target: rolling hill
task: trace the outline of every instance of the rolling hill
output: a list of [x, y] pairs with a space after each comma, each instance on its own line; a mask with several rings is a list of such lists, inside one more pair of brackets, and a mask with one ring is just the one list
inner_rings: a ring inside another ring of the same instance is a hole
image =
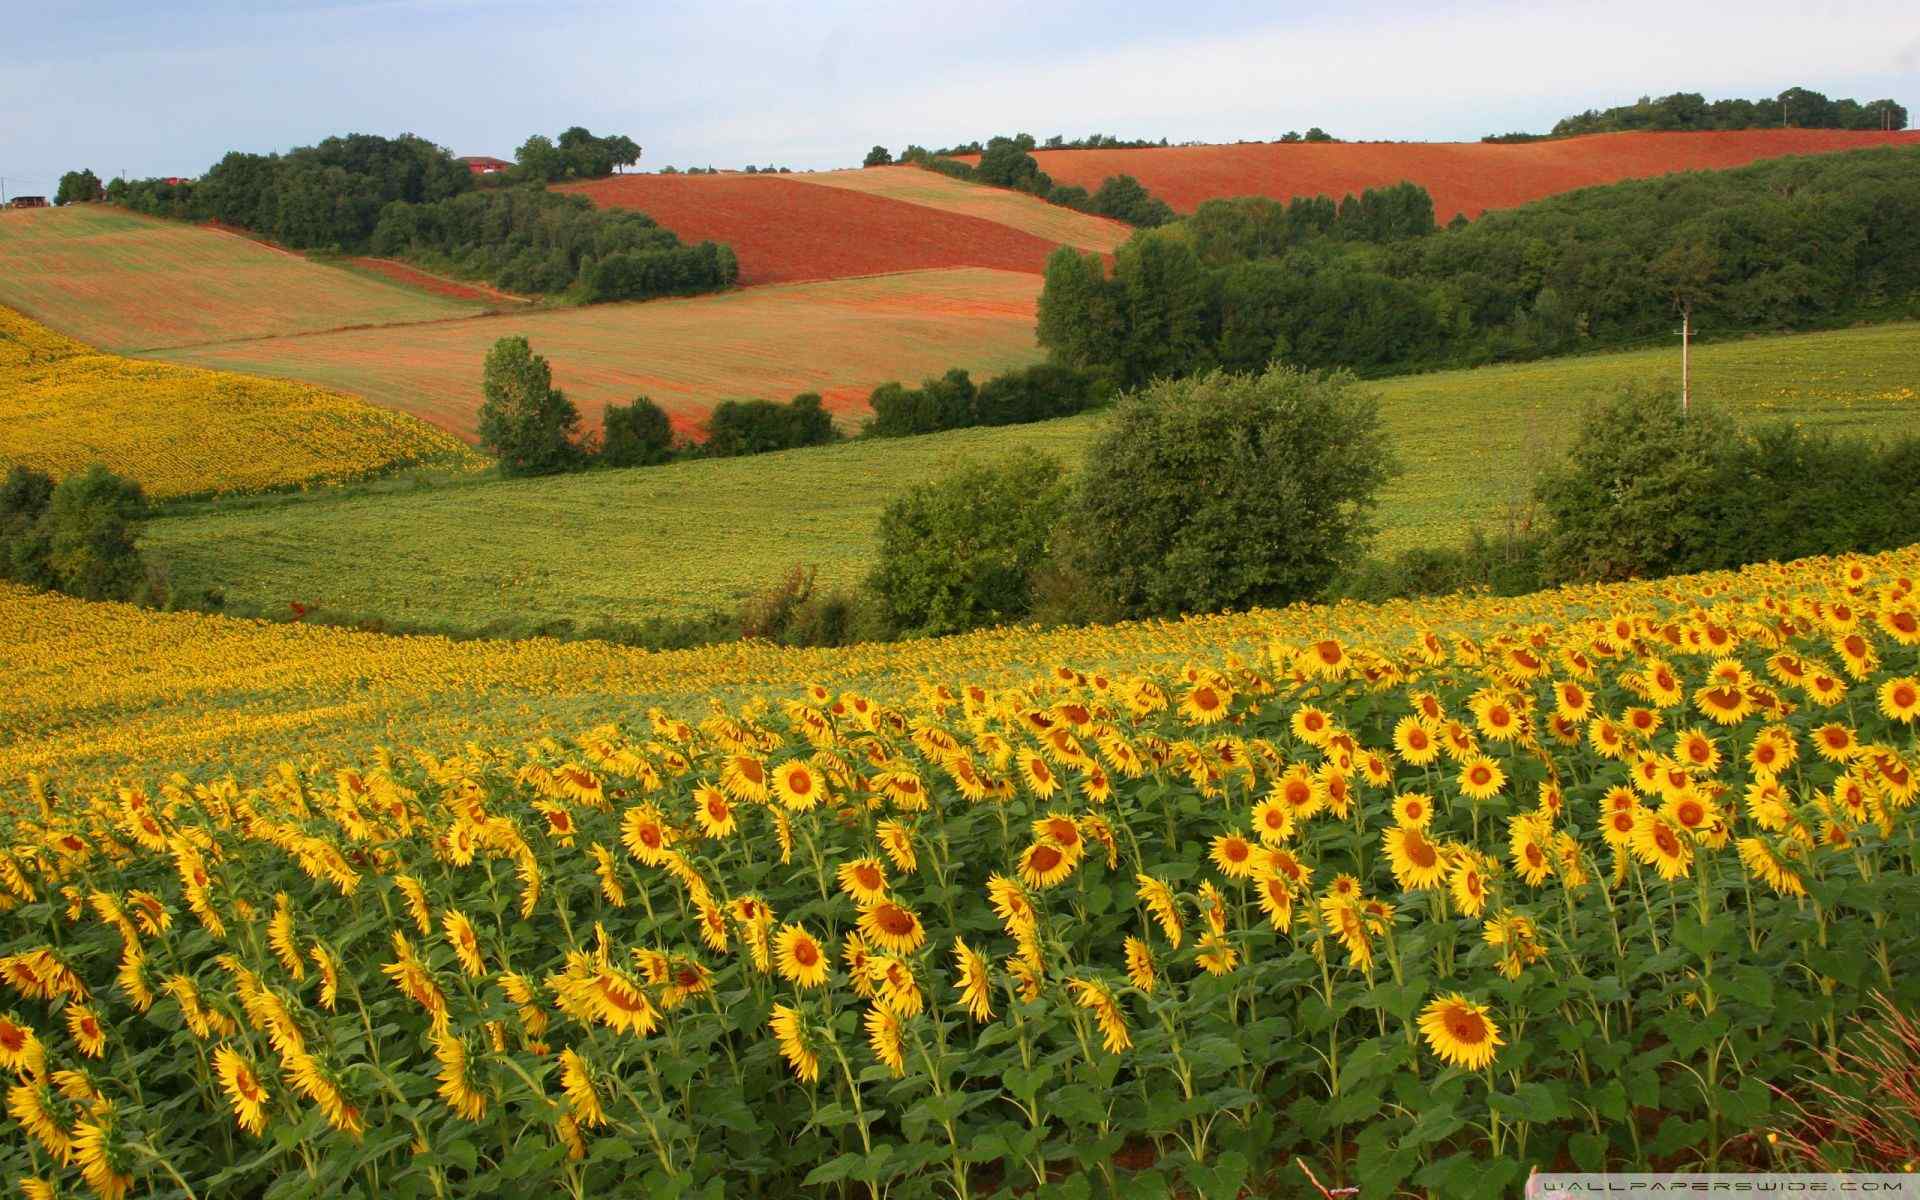
[[663, 406], [681, 429], [692, 429], [721, 399], [786, 399], [801, 392], [818, 391], [839, 414], [860, 411], [871, 388], [891, 380], [915, 381], [960, 365], [983, 377], [1040, 360], [1033, 327], [1041, 277], [1027, 272], [958, 268], [811, 283], [764, 286], [699, 297], [501, 314], [473, 319], [211, 344], [160, 353], [170, 361], [292, 379], [353, 392], [471, 439], [475, 432], [484, 356], [496, 338], [522, 334], [553, 363], [555, 379], [594, 425], [606, 404], [646, 394]]
[[[892, 496], [963, 458], [984, 460], [1035, 447], [1075, 464], [1104, 418], [1098, 414], [1036, 424], [845, 444], [769, 455], [530, 480], [481, 480], [411, 493], [367, 489], [214, 508], [152, 523], [147, 544], [180, 584], [281, 611], [292, 600], [355, 614], [476, 631], [502, 618], [637, 621], [656, 615], [689, 615], [730, 603], [798, 562], [816, 565], [824, 584], [853, 584], [868, 570], [877, 515]], [[1571, 432], [1584, 402], [1631, 380], [1675, 375], [1676, 354], [1662, 349], [1397, 378], [1370, 385], [1407, 472], [1388, 486], [1379, 515], [1385, 549], [1452, 543], [1473, 523], [1495, 528]], [[1788, 417], [1867, 435], [1920, 422], [1920, 326], [1908, 324], [1710, 345], [1695, 351], [1695, 395], [1750, 419]]]
[[70, 205], [63, 208], [0, 212], [0, 302], [62, 333], [110, 351], [127, 352], [348, 327], [439, 320], [474, 315], [485, 307], [363, 273], [320, 264], [257, 240], [212, 228], [151, 218], [106, 205]]
[[[816, 184], [801, 176], [762, 174], [682, 175], [632, 174], [561, 186], [556, 190], [588, 196], [597, 206], [640, 209], [688, 242], [711, 240], [731, 244], [739, 260], [741, 283], [747, 285], [840, 278], [934, 268], [971, 267], [1039, 273], [1061, 239], [1122, 241], [1126, 229], [1069, 211], [1066, 222], [1052, 215], [1047, 204], [1027, 196], [983, 197], [967, 212], [964, 197], [933, 205], [854, 187]], [[930, 188], [932, 194], [950, 194], [955, 189], [989, 191], [949, 180], [953, 189]]]
[[1725, 169], [1768, 158], [1920, 143], [1920, 134], [1804, 129], [1755, 129], [1704, 133], [1617, 133], [1517, 144], [1455, 143], [1260, 143], [1105, 150], [1036, 150], [1033, 156], [1055, 182], [1095, 189], [1109, 176], [1128, 173], [1179, 212], [1190, 212], [1207, 199], [1259, 194], [1284, 201], [1298, 195], [1338, 197], [1407, 180], [1423, 185], [1434, 197], [1437, 220], [1444, 223], [1460, 212], [1472, 218], [1489, 209], [1508, 208], [1577, 188], [1680, 171]]

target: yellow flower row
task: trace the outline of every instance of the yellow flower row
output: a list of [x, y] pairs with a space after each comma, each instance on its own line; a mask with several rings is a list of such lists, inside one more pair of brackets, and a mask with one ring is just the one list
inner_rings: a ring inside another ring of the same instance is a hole
[[366, 477], [403, 465], [432, 463], [477, 469], [486, 461], [454, 437], [406, 415], [374, 407], [356, 398], [311, 386], [99, 353], [0, 306], [0, 467], [21, 464], [64, 476], [97, 461], [138, 482], [155, 498], [319, 485]]

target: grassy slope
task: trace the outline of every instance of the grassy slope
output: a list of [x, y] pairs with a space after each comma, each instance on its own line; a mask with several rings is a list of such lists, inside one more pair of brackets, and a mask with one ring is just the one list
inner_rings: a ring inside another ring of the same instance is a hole
[[485, 353], [500, 336], [523, 335], [553, 363], [555, 379], [594, 424], [606, 404], [648, 394], [684, 425], [696, 424], [715, 403], [728, 398], [786, 399], [803, 391], [818, 391], [837, 411], [861, 407], [871, 388], [892, 379], [914, 381], [956, 365], [984, 377], [1039, 360], [1032, 330], [1041, 277], [1025, 273], [961, 268], [826, 282], [759, 287], [700, 297], [500, 315], [467, 321], [352, 331], [200, 347], [164, 354], [170, 361], [291, 378], [343, 389], [470, 437], [473, 433]]
[[[856, 444], [763, 457], [529, 481], [480, 481], [404, 495], [374, 491], [273, 501], [156, 522], [149, 543], [188, 588], [221, 585], [230, 597], [276, 606], [295, 600], [397, 619], [477, 628], [502, 615], [633, 619], [709, 607], [767, 581], [792, 562], [815, 563], [826, 581], [852, 582], [866, 570], [874, 521], [888, 497], [961, 457], [989, 458], [1029, 445], [1075, 460], [1102, 420], [1096, 415], [1039, 425]], [[1664, 349], [1405, 378], [1374, 384], [1408, 470], [1389, 490], [1382, 514], [1386, 549], [1455, 540], [1473, 521], [1492, 526], [1570, 435], [1583, 401], [1631, 379], [1671, 376], [1678, 356]], [[1920, 416], [1920, 327], [1907, 324], [1707, 346], [1696, 351], [1696, 395], [1752, 418], [1791, 416], [1824, 426], [1866, 432], [1911, 428]]]
[[104, 349], [122, 352], [353, 326], [437, 320], [479, 313], [481, 306], [436, 295], [361, 273], [324, 265], [238, 235], [179, 222], [162, 221], [104, 205], [83, 205], [0, 214], [0, 301], [53, 328]]

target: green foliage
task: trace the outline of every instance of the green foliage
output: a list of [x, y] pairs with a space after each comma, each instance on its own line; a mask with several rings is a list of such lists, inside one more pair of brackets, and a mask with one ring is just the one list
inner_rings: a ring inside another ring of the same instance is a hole
[[1060, 461], [1044, 454], [1025, 454], [996, 465], [966, 465], [936, 481], [915, 486], [889, 504], [879, 523], [876, 564], [868, 584], [898, 629], [935, 635], [955, 633], [1018, 619], [1032, 608], [1030, 577], [1048, 558], [1050, 532], [1070, 493]]
[[1144, 228], [1156, 227], [1173, 221], [1176, 213], [1163, 201], [1154, 197], [1133, 176], [1122, 174], [1106, 178], [1088, 201], [1088, 211]]
[[55, 485], [48, 474], [22, 466], [13, 467], [0, 487], [0, 578], [91, 600], [135, 601], [146, 598], [150, 590], [147, 569], [137, 546], [141, 523], [149, 513], [141, 487], [97, 463]]
[[488, 352], [483, 371], [483, 401], [477, 418], [481, 444], [498, 459], [504, 476], [551, 474], [580, 464], [581, 452], [574, 440], [580, 421], [579, 412], [565, 394], [551, 385], [551, 369], [545, 358], [533, 353], [525, 336], [500, 338]]
[[950, 369], [941, 377], [925, 380], [918, 389], [908, 389], [896, 381], [881, 385], [868, 396], [872, 415], [861, 428], [863, 436], [892, 437], [927, 434], [968, 427], [1020, 424], [1074, 415], [1106, 400], [1109, 388], [1098, 374], [1056, 364], [1038, 364], [1034, 367], [1007, 372], [977, 387], [964, 369]]
[[875, 144], [866, 155], [861, 164], [863, 168], [888, 165], [893, 163], [893, 156], [885, 146]]
[[1548, 527], [1543, 556], [1548, 578], [1557, 581], [1599, 581], [1658, 576], [1820, 554], [1876, 551], [1908, 543], [1912, 537], [1912, 515], [1920, 501], [1920, 438], [1907, 436], [1882, 446], [1780, 423], [1742, 433], [1719, 410], [1697, 406], [1685, 415], [1673, 390], [1635, 387], [1589, 409], [1566, 463], [1542, 476], [1535, 491]]
[[1072, 519], [1091, 575], [1128, 614], [1163, 616], [1284, 605], [1320, 594], [1338, 570], [1357, 559], [1373, 530], [1369, 520], [1381, 487], [1396, 469], [1372, 396], [1361, 392], [1347, 375], [1320, 375], [1277, 365], [1256, 376], [1213, 372], [1187, 380], [1160, 382], [1120, 400], [1107, 431], [1090, 447]]
[[[909, 146], [899, 160], [961, 179], [1021, 191], [1038, 197], [1050, 203], [1116, 219], [1142, 227], [1154, 227], [1171, 222], [1176, 217], [1170, 206], [1153, 196], [1132, 176], [1110, 176], [1093, 195], [1077, 185], [1056, 185], [1031, 154], [1036, 145], [1033, 136], [1023, 133], [1011, 137], [994, 136], [983, 147], [978, 141], [930, 153], [920, 146]], [[1048, 148], [1163, 145], [1167, 142], [1125, 142], [1097, 134], [1070, 144], [1058, 136], [1048, 142]], [[979, 162], [973, 166], [948, 156], [960, 154], [979, 154]]]
[[54, 202], [57, 206], [78, 202], [92, 202], [102, 199], [105, 193], [99, 177], [90, 169], [65, 172], [60, 178]]
[[1776, 160], [1732, 171], [1694, 173], [1586, 189], [1435, 231], [1431, 197], [1412, 184], [1373, 190], [1341, 201], [1216, 201], [1156, 236], [1185, 244], [1196, 258], [1202, 277], [1170, 250], [1121, 252], [1111, 280], [1091, 261], [1052, 260], [1040, 304], [1039, 340], [1060, 363], [1113, 368], [1128, 384], [1210, 368], [1257, 369], [1277, 357], [1312, 368], [1345, 367], [1372, 374], [1530, 358], [1664, 337], [1680, 309], [1705, 333], [1817, 327], [1920, 311], [1920, 147]]
[[57, 582], [48, 563], [49, 546], [47, 533], [41, 523], [54, 491], [54, 480], [44, 472], [21, 465], [14, 465], [0, 485], [0, 577], [33, 587], [47, 589], [55, 587]]
[[638, 161], [642, 149], [625, 135], [596, 136], [583, 127], [574, 126], [560, 134], [557, 141], [541, 135], [530, 136], [515, 153], [517, 179], [545, 183], [571, 179], [592, 179], [609, 175], [619, 166], [630, 166]]
[[635, 467], [656, 465], [668, 461], [673, 455], [673, 432], [670, 420], [665, 411], [648, 397], [640, 396], [627, 405], [610, 405], [604, 410], [602, 437], [596, 460], [599, 464], [612, 467]]
[[701, 449], [703, 456], [719, 458], [734, 457], [829, 443], [838, 439], [838, 434], [819, 394], [804, 393], [783, 405], [769, 400], [723, 401], [710, 414], [706, 424], [707, 438]]
[[[1907, 108], [1888, 98], [1862, 103], [1850, 98], [1835, 101], [1808, 89], [1793, 86], [1775, 97], [1756, 100], [1726, 99], [1708, 102], [1702, 94], [1682, 92], [1656, 98], [1642, 97], [1635, 103], [1602, 110], [1591, 110], [1556, 121], [1550, 136], [1557, 137], [1636, 130], [1651, 131], [1725, 130], [1774, 127], [1821, 128], [1870, 130], [1907, 128]], [[1510, 135], [1482, 139], [1488, 141], [1537, 140], [1538, 135]]]

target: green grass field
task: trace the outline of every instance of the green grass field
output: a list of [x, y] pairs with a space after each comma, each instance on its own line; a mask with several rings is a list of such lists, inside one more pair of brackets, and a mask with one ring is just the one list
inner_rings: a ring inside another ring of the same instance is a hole
[[233, 233], [139, 215], [108, 205], [70, 205], [63, 208], [0, 213], [0, 302], [56, 330], [108, 351], [125, 352], [351, 327], [441, 320], [481, 313], [485, 305], [450, 299], [370, 274], [312, 262], [301, 256]]
[[[751, 458], [528, 481], [476, 480], [409, 492], [392, 486], [217, 506], [152, 523], [148, 545], [189, 596], [216, 585], [230, 598], [278, 608], [294, 601], [398, 620], [478, 628], [503, 617], [635, 620], [700, 611], [765, 584], [794, 562], [817, 565], [824, 581], [853, 582], [866, 571], [877, 514], [891, 496], [962, 458], [991, 459], [1022, 447], [1039, 447], [1075, 463], [1103, 418], [1096, 415], [1037, 425], [844, 445]], [[1563, 449], [1585, 401], [1631, 380], [1673, 377], [1678, 351], [1663, 349], [1404, 378], [1373, 384], [1407, 470], [1384, 497], [1382, 550], [1453, 542], [1473, 523], [1494, 527], [1530, 487], [1534, 473]], [[1695, 352], [1696, 397], [1751, 419], [1786, 418], [1856, 433], [1899, 432], [1920, 423], [1920, 327], [1910, 323], [1704, 346]]]

